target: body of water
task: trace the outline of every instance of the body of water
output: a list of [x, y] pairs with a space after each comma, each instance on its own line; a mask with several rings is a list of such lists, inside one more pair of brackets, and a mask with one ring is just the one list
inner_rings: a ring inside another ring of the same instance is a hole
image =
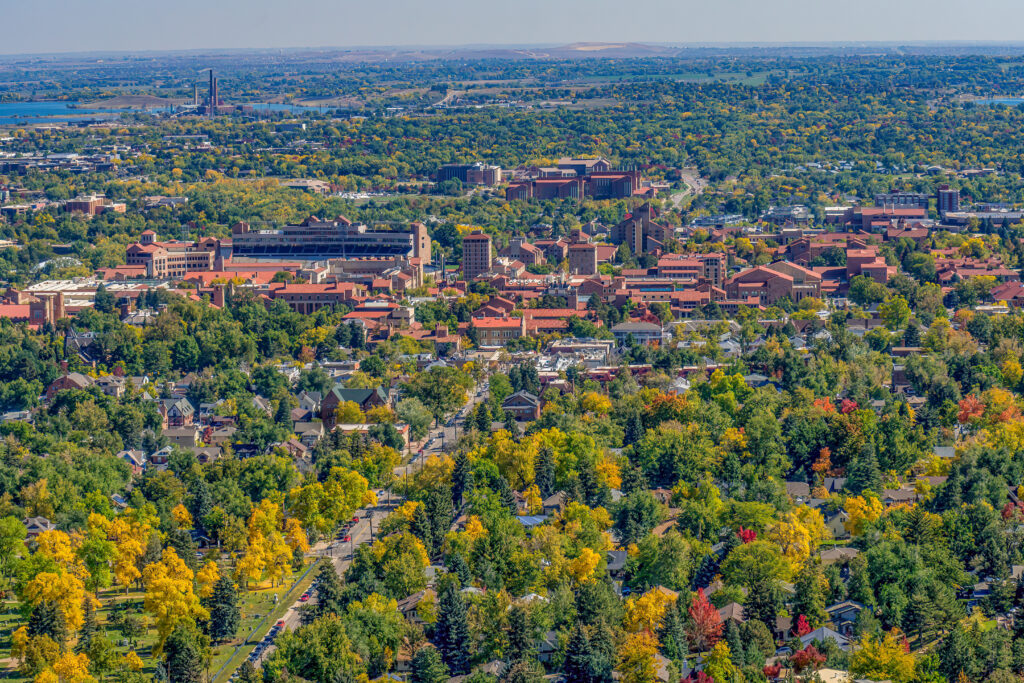
[[1004, 97], [1002, 98], [988, 98], [973, 100], [979, 104], [1003, 104], [1009, 106], [1015, 106], [1024, 104], [1024, 97]]
[[[145, 110], [125, 108], [83, 109], [76, 108], [78, 102], [60, 101], [45, 101], [41, 102], [0, 102], [0, 125], [25, 125], [60, 122], [76, 122], [116, 119], [121, 113], [140, 112]], [[323, 110], [327, 108], [273, 103], [247, 103], [253, 109], [259, 111], [281, 111], [295, 113]], [[172, 108], [162, 107], [151, 107], [144, 111], [153, 112], [169, 112]]]

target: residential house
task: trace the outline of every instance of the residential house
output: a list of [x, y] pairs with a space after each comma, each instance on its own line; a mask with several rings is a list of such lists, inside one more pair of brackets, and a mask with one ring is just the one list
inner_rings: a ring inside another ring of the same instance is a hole
[[52, 531], [57, 528], [47, 517], [37, 516], [24, 519], [23, 523], [27, 531], [27, 537], [31, 539], [36, 537], [43, 532]]
[[101, 389], [104, 394], [115, 398], [119, 398], [125, 394], [127, 382], [124, 377], [113, 375], [108, 375], [94, 379], [94, 384]]
[[348, 389], [339, 385], [332, 388], [324, 398], [321, 404], [320, 415], [326, 429], [333, 429], [336, 423], [335, 416], [335, 409], [344, 402], [355, 402], [363, 412], [372, 408], [389, 405], [389, 394], [380, 387], [372, 389]]
[[195, 410], [190, 401], [184, 398], [181, 398], [161, 404], [162, 411], [164, 415], [164, 420], [167, 427], [184, 427], [193, 425], [195, 416]]
[[93, 380], [89, 377], [80, 373], [74, 372], [69, 372], [58, 378], [49, 384], [45, 391], [45, 396], [47, 401], [51, 401], [59, 391], [68, 390], [83, 390], [93, 385]]
[[324, 436], [324, 423], [319, 420], [312, 421], [298, 422], [294, 423], [293, 431], [299, 438], [300, 442], [308, 448], [312, 448]]
[[855, 626], [857, 622], [859, 613], [864, 609], [864, 605], [854, 600], [845, 600], [827, 607], [825, 612], [828, 614], [829, 620], [841, 634], [847, 637], [852, 637]]
[[199, 434], [199, 430], [197, 426], [191, 425], [190, 426], [172, 427], [163, 430], [163, 436], [175, 445], [186, 448], [192, 448], [198, 446], [200, 442]]
[[851, 646], [849, 638], [838, 632], [827, 627], [820, 627], [800, 637], [800, 642], [802, 647], [812, 644], [815, 641], [823, 642], [827, 640], [832, 640], [841, 650], [849, 652]]
[[144, 469], [146, 460], [144, 451], [133, 449], [126, 449], [118, 453], [117, 457], [123, 460], [128, 464], [133, 475], [141, 475]]
[[510, 396], [503, 401], [502, 406], [504, 410], [513, 414], [516, 420], [523, 421], [533, 421], [539, 419], [541, 412], [541, 403], [539, 398], [535, 395], [527, 391], [523, 390], [515, 393]]

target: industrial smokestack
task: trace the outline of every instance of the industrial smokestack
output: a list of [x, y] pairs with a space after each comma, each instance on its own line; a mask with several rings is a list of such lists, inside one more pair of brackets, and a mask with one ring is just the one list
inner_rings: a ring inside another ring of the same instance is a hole
[[209, 75], [209, 95], [208, 93], [209, 105], [208, 114], [213, 117], [214, 114], [214, 110], [216, 106], [216, 89], [214, 73], [211, 68]]

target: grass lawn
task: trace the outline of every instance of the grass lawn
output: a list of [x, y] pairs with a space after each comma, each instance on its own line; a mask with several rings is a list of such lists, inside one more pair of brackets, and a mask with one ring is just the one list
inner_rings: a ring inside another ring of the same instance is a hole
[[[239, 590], [241, 612], [242, 616], [236, 640], [213, 646], [209, 672], [211, 676], [224, 668], [218, 680], [226, 680], [259, 641], [273, 622], [279, 619], [308, 587], [314, 578], [316, 561], [312, 561], [292, 577], [292, 581], [302, 577], [294, 587], [289, 583], [274, 588], [264, 587], [246, 591]], [[149, 625], [150, 620], [143, 610], [144, 593], [133, 590], [126, 594], [122, 589], [108, 589], [100, 592], [101, 607], [97, 612], [98, 621], [119, 655], [123, 655], [132, 649], [112, 622], [116, 610], [127, 609], [130, 614], [141, 617], [147, 625], [146, 631], [138, 640], [134, 649], [145, 664], [144, 673], [153, 675], [156, 663], [151, 651], [157, 640], [157, 631]], [[9, 659], [11, 642], [10, 633], [25, 624], [15, 601], [7, 601], [0, 608], [0, 677], [8, 681], [28, 680], [18, 674], [15, 663]], [[231, 666], [224, 667], [230, 660]], [[279, 599], [275, 605], [275, 595]]]
[[[219, 683], [228, 679], [233, 671], [244, 662], [252, 648], [258, 643], [272, 624], [282, 617], [289, 607], [294, 604], [315, 578], [317, 562], [314, 561], [292, 578], [300, 580], [289, 590], [288, 583], [273, 590], [251, 591], [244, 593], [241, 603], [243, 618], [239, 631], [239, 639], [214, 648], [210, 674], [213, 683]], [[277, 605], [272, 604], [274, 594], [281, 595]]]

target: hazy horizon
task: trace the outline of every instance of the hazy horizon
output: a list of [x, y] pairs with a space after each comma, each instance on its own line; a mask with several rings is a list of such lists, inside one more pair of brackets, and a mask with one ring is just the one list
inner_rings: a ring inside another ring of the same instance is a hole
[[467, 0], [440, 0], [432, 4], [404, 0], [358, 3], [347, 0], [294, 0], [286, 5], [268, 0], [181, 0], [173, 4], [150, 5], [128, 0], [91, 0], [88, 4], [58, 0], [36, 0], [5, 9], [6, 37], [0, 45], [0, 55], [81, 53], [163, 52], [217, 50], [410, 48], [551, 46], [578, 43], [639, 43], [669, 45], [805, 45], [898, 43], [1015, 44], [1022, 40], [1016, 25], [1024, 20], [1024, 4], [1001, 0], [900, 0], [864, 0], [851, 12], [849, 4], [831, 0], [725, 0], [715, 3], [686, 0], [635, 0], [628, 4], [609, 0], [527, 1], [495, 5]]

